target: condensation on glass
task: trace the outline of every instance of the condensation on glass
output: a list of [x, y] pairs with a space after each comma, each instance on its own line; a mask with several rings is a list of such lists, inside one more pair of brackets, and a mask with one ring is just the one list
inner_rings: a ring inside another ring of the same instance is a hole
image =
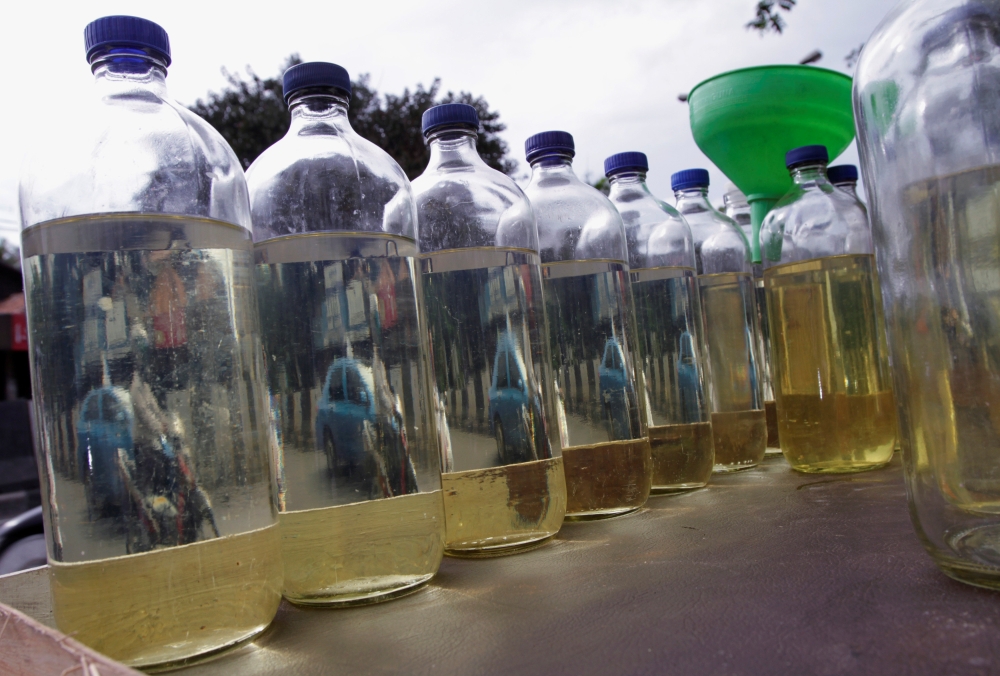
[[430, 371], [424, 318], [420, 310], [416, 211], [408, 179], [388, 154], [353, 131], [347, 117], [350, 84], [347, 72], [333, 63], [305, 63], [288, 70], [283, 83], [292, 118], [288, 133], [256, 160], [247, 173], [255, 237], [256, 274], [264, 349], [268, 365], [285, 578], [284, 596], [297, 604], [361, 604], [396, 597], [417, 589], [436, 573], [443, 555], [444, 521], [437, 434], [430, 394]]
[[939, 566], [952, 577], [977, 585], [1000, 588], [1000, 455], [1000, 344], [997, 339], [1000, 322], [1000, 166], [996, 159], [1000, 150], [1000, 12], [995, 3], [920, 0], [899, 6], [878, 27], [863, 51], [854, 88], [855, 115], [891, 351], [903, 458], [912, 518], [919, 537]]
[[[611, 161], [609, 198], [618, 210], [624, 223], [628, 249], [630, 274], [635, 306], [638, 359], [642, 373], [648, 418], [652, 465], [651, 493], [670, 493], [697, 488], [708, 484], [714, 465], [714, 451], [708, 383], [710, 379], [692, 237], [689, 226], [676, 210], [652, 196], [645, 182], [645, 158], [637, 160], [624, 153], [605, 160], [606, 171]], [[639, 164], [631, 166], [616, 166], [630, 160]]]
[[492, 556], [517, 552], [543, 544], [560, 529], [566, 509], [566, 487], [554, 416], [550, 413], [552, 381], [535, 220], [529, 201], [511, 179], [486, 165], [476, 149], [478, 122], [474, 107], [448, 103], [427, 111], [423, 123], [431, 154], [428, 168], [412, 183], [419, 216], [420, 264], [434, 381], [430, 403], [437, 412], [441, 442], [447, 554], [459, 556]]
[[695, 249], [698, 278], [711, 372], [710, 383], [716, 472], [727, 472], [743, 470], [757, 465], [765, 455], [767, 436], [766, 416], [760, 374], [756, 292], [747, 238], [736, 222], [714, 209], [707, 199], [708, 175], [704, 170], [686, 170], [672, 176], [677, 208], [691, 228]]
[[536, 213], [555, 387], [558, 421], [567, 485], [567, 518], [582, 519], [604, 518], [632, 512], [644, 504], [651, 489], [652, 467], [642, 383], [635, 361], [635, 320], [623, 223], [615, 208], [603, 194], [580, 181], [572, 170], [572, 137], [564, 132], [547, 132], [530, 138], [527, 145], [532, 176], [526, 192]]
[[31, 153], [20, 182], [23, 258], [38, 447], [55, 622], [62, 632], [128, 665], [173, 665], [243, 642], [266, 628], [279, 606], [282, 573], [269, 453], [268, 407], [252, 272], [253, 258], [246, 184], [238, 161], [221, 136], [167, 96], [165, 81], [168, 53], [155, 47], [118, 49], [106, 38], [132, 34], [139, 28], [167, 37], [157, 25], [138, 19], [118, 17], [89, 25], [88, 43], [104, 38], [89, 54], [96, 81], [95, 100], [75, 104], [67, 119]]

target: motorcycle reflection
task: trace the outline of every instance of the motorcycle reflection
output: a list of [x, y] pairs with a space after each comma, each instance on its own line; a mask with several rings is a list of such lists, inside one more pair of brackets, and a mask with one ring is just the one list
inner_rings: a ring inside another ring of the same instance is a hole
[[528, 373], [516, 340], [508, 329], [500, 333], [494, 359], [491, 385], [488, 392], [490, 429], [496, 439], [498, 455], [502, 464], [518, 463], [547, 458], [550, 454], [541, 421], [540, 404], [536, 397], [531, 396], [528, 384]]
[[610, 440], [621, 440], [637, 438], [639, 426], [639, 414], [633, 385], [626, 371], [628, 364], [618, 338], [613, 336], [606, 341], [603, 355], [599, 368], [600, 397], [606, 414], [606, 419], [610, 424]]
[[352, 357], [336, 358], [329, 368], [317, 409], [316, 422], [316, 440], [321, 443], [331, 474], [360, 483], [370, 499], [390, 497], [418, 492], [416, 476], [408, 448], [401, 403], [389, 384], [384, 367], [376, 352], [372, 367]]
[[90, 521], [110, 517], [124, 526], [127, 553], [138, 553], [161, 547], [193, 543], [201, 539], [203, 527], [207, 523], [215, 537], [220, 536], [209, 497], [197, 483], [192, 464], [183, 442], [183, 430], [178, 420], [161, 409], [150, 387], [135, 374], [130, 388], [103, 386], [92, 391], [84, 398], [77, 427], [77, 442], [79, 465], [86, 493]]

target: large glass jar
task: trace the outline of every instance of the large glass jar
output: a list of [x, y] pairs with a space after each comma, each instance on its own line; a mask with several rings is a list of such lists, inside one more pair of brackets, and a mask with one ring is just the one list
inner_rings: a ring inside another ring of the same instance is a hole
[[759, 343], [754, 281], [748, 240], [736, 222], [716, 210], [708, 201], [709, 173], [703, 169], [687, 169], [673, 174], [671, 180], [678, 210], [691, 227], [695, 249], [697, 270], [711, 371], [712, 422], [715, 450], [715, 472], [727, 472], [743, 470], [757, 465], [765, 454], [767, 437], [766, 416], [760, 378]]
[[672, 207], [653, 197], [645, 182], [648, 166], [646, 154], [626, 151], [605, 159], [605, 173], [610, 183], [609, 198], [618, 210], [625, 225], [631, 283], [635, 305], [637, 362], [641, 371], [649, 420], [649, 434], [652, 462], [652, 493], [670, 493], [702, 487], [708, 483], [714, 464], [714, 445], [707, 383], [709, 379], [703, 320], [697, 278], [694, 245], [690, 228], [684, 218]]
[[336, 64], [318, 62], [295, 65], [283, 75], [284, 94], [292, 117], [289, 132], [255, 161], [247, 173], [255, 238], [256, 273], [263, 340], [277, 435], [276, 463], [285, 578], [284, 595], [293, 602], [307, 604], [356, 604], [396, 597], [418, 588], [436, 573], [443, 554], [444, 524], [438, 444], [429, 388], [430, 366], [419, 293], [417, 217], [409, 181], [393, 158], [353, 130], [346, 115], [352, 86], [347, 71]]
[[525, 141], [526, 157], [533, 171], [526, 191], [537, 217], [552, 363], [557, 383], [558, 412], [568, 497], [567, 518], [576, 520], [605, 518], [635, 511], [645, 503], [651, 488], [652, 469], [644, 398], [634, 358], [636, 336], [625, 233], [621, 217], [605, 195], [578, 179], [571, 166], [575, 151], [573, 137], [564, 131], [538, 133]]
[[96, 82], [92, 100], [61, 102], [67, 113], [29, 156], [20, 183], [23, 258], [37, 437], [55, 622], [62, 632], [124, 663], [146, 667], [170, 665], [247, 640], [268, 626], [280, 602], [282, 568], [269, 453], [268, 405], [255, 290], [249, 205], [244, 174], [232, 150], [213, 128], [167, 96], [165, 80], [171, 57], [167, 35], [157, 24], [133, 17], [115, 16], [97, 20], [85, 28], [87, 54]]
[[996, 2], [966, 2], [955, 0], [921, 0], [900, 4], [877, 29], [863, 51], [854, 85], [855, 115], [890, 344], [908, 495], [918, 536], [937, 563], [948, 575], [973, 584], [1000, 588], [1000, 380], [1000, 141], [1000, 9]]
[[439, 410], [443, 457], [442, 481], [446, 519], [446, 553], [459, 556], [492, 556], [522, 551], [542, 544], [560, 530], [566, 510], [566, 487], [554, 416], [550, 414], [552, 378], [545, 317], [535, 217], [528, 199], [510, 178], [486, 165], [477, 150], [479, 120], [475, 107], [459, 103], [435, 106], [424, 113], [421, 124], [431, 152], [428, 167], [412, 184], [418, 210], [423, 292], [436, 390], [431, 403]]

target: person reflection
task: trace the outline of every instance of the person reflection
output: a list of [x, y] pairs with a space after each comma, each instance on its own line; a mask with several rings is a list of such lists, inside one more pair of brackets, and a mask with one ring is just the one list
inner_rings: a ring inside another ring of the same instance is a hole
[[617, 337], [612, 336], [605, 343], [603, 355], [599, 368], [600, 399], [605, 413], [605, 419], [609, 426], [610, 440], [625, 440], [634, 438], [632, 430], [632, 420], [638, 413], [635, 408], [633, 387], [627, 373], [627, 363], [620, 343]]
[[679, 346], [676, 364], [678, 398], [681, 418], [682, 422], [700, 422], [703, 395], [701, 380], [699, 376], [692, 334], [685, 328], [679, 336]]

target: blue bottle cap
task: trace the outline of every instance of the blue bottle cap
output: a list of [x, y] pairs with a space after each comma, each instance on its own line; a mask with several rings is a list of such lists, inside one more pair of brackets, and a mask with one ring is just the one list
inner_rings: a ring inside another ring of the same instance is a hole
[[832, 183], [853, 182], [857, 182], [859, 175], [856, 165], [836, 165], [828, 168], [827, 171], [828, 180]]
[[103, 49], [110, 47], [130, 48], [146, 51], [163, 60], [168, 67], [171, 63], [170, 47], [168, 35], [162, 27], [151, 21], [137, 17], [120, 15], [101, 17], [85, 26], [84, 35], [87, 59], [90, 63], [94, 54]]
[[479, 120], [477, 111], [473, 106], [461, 103], [449, 103], [435, 106], [425, 111], [422, 116], [422, 132], [425, 136], [431, 131], [442, 126], [459, 125], [471, 127], [477, 131], [479, 127]]
[[611, 156], [605, 159], [604, 164], [605, 175], [609, 177], [617, 173], [625, 171], [631, 171], [648, 172], [648, 161], [646, 155], [641, 152], [623, 152]]
[[350, 77], [347, 70], [336, 64], [325, 62], [309, 62], [295, 65], [286, 70], [283, 77], [283, 98], [287, 102], [292, 93], [307, 88], [335, 88], [345, 91], [349, 97], [352, 92]]
[[710, 183], [709, 174], [707, 170], [699, 168], [678, 171], [671, 176], [671, 184], [672, 190], [677, 191], [692, 188], [707, 188]]
[[558, 154], [567, 154], [571, 157], [575, 156], [575, 143], [571, 134], [563, 131], [546, 131], [534, 135], [528, 138], [525, 143], [526, 160], [530, 163], [536, 159], [547, 155]]
[[825, 163], [829, 162], [829, 156], [826, 146], [822, 145], [810, 145], [796, 148], [787, 152], [785, 158], [786, 166], [789, 170], [796, 166], [804, 164], [821, 162]]

